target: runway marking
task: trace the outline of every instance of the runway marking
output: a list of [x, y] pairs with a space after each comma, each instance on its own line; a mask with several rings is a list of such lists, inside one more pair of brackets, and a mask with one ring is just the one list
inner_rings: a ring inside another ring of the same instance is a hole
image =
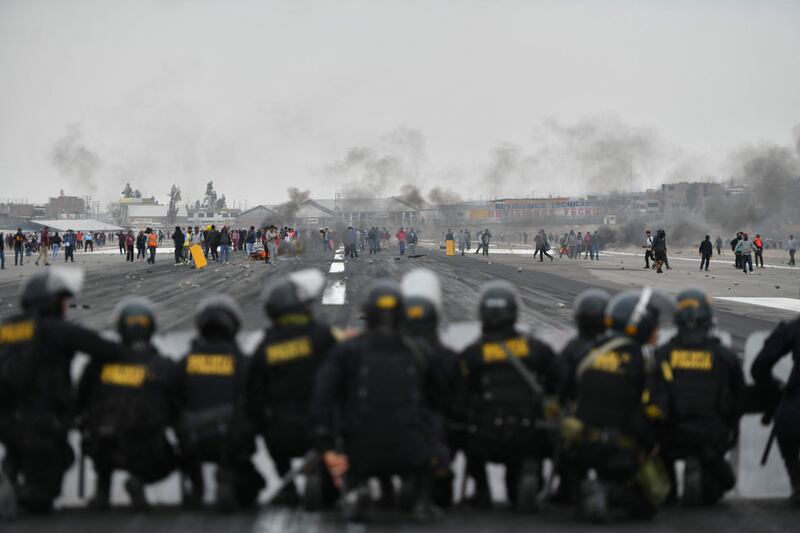
[[800, 312], [800, 299], [794, 298], [768, 297], [716, 297], [715, 299], [760, 306], [797, 312]]
[[[618, 255], [639, 257], [643, 260], [645, 255], [629, 252], [618, 252], [601, 250], [601, 253], [612, 255]], [[689, 261], [699, 263], [701, 259], [697, 258], [683, 257], [676, 255], [670, 255], [669, 260], [678, 260]], [[792, 270], [798, 270], [798, 267], [785, 266], [779, 265], [765, 264], [765, 268]], [[724, 264], [731, 265], [732, 260], [728, 260], [712, 259], [710, 262], [714, 264]]]
[[344, 272], [345, 268], [345, 264], [341, 262], [333, 262], [332, 264], [331, 262], [329, 273], [339, 273]]
[[346, 286], [344, 280], [328, 280], [323, 294], [322, 303], [324, 305], [344, 305], [346, 302]]

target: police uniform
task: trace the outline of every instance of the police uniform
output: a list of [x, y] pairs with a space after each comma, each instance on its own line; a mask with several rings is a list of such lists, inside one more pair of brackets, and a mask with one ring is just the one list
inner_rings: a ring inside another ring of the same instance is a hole
[[[604, 290], [592, 288], [580, 293], [573, 304], [574, 312], [574, 319], [578, 332], [564, 347], [558, 357], [560, 372], [559, 399], [566, 412], [571, 413], [577, 400], [578, 392], [577, 370], [580, 364], [592, 349], [604, 340], [605, 334], [604, 315], [610, 296]], [[586, 473], [568, 461], [559, 461], [556, 466], [559, 481], [556, 492], [551, 495], [550, 501], [559, 504], [576, 503], [579, 498], [579, 483]]]
[[226, 295], [215, 295], [201, 302], [196, 319], [200, 335], [192, 341], [190, 350], [181, 363], [178, 381], [180, 411], [179, 438], [183, 459], [183, 466], [191, 486], [187, 494], [189, 503], [196, 505], [201, 503], [203, 493], [202, 462], [217, 463], [217, 505], [225, 509], [238, 505], [245, 507], [253, 504], [265, 483], [250, 459], [255, 452], [254, 434], [245, 414], [244, 408], [247, 362], [234, 338], [241, 324], [236, 303]]
[[[247, 397], [248, 411], [262, 434], [279, 475], [283, 476], [289, 472], [292, 458], [305, 456], [313, 447], [312, 428], [309, 422], [309, 407], [316, 374], [336, 340], [332, 329], [316, 322], [313, 318], [307, 301], [298, 294], [299, 289], [288, 277], [272, 283], [267, 289], [265, 308], [273, 323], [253, 355], [248, 378]], [[297, 499], [294, 485], [283, 490], [283, 503], [295, 503]], [[325, 489], [327, 502], [332, 503], [329, 479], [326, 475]], [[320, 502], [308, 500], [305, 504], [315, 508]]]
[[22, 294], [23, 314], [5, 320], [0, 326], [0, 430], [0, 438], [7, 450], [2, 467], [16, 493], [16, 498], [21, 506], [32, 512], [48, 511], [60, 493], [63, 476], [74, 460], [74, 454], [67, 437], [74, 415], [74, 398], [70, 369], [76, 352], [85, 353], [93, 357], [104, 358], [116, 351], [116, 344], [102, 338], [93, 331], [67, 322], [63, 318], [63, 300], [76, 294], [81, 282], [72, 283], [57, 269], [32, 275], [24, 284]]
[[645, 497], [644, 488], [636, 481], [643, 459], [656, 447], [656, 424], [661, 420], [666, 409], [663, 388], [659, 388], [652, 359], [645, 359], [642, 346], [651, 340], [657, 325], [657, 311], [650, 303], [650, 290], [646, 289], [640, 293], [634, 292], [618, 294], [609, 302], [606, 314], [606, 324], [609, 328], [609, 337], [586, 356], [576, 370], [578, 393], [574, 418], [565, 420], [564, 433], [566, 441], [565, 458], [583, 470], [595, 469], [597, 480], [584, 480], [581, 487], [582, 494], [581, 509], [587, 517], [594, 520], [606, 520], [610, 508], [619, 508], [637, 518], [650, 518], [656, 513], [658, 502]]
[[444, 508], [449, 507], [453, 501], [452, 473], [450, 465], [457, 450], [464, 448], [464, 408], [466, 401], [466, 391], [460, 378], [458, 354], [443, 344], [439, 334], [439, 320], [441, 304], [441, 290], [438, 277], [432, 270], [421, 268], [407, 273], [401, 281], [401, 288], [404, 299], [404, 317], [402, 329], [407, 339], [424, 354], [433, 380], [429, 392], [428, 404], [432, 407], [431, 418], [436, 437], [435, 442], [440, 444], [436, 458], [437, 466], [434, 470], [433, 489], [433, 499], [437, 506]]
[[[489, 502], [488, 484], [486, 480], [485, 462], [493, 462], [506, 464], [506, 483], [509, 500], [522, 509], [535, 508], [541, 485], [541, 461], [551, 453], [551, 440], [544, 426], [546, 395], [553, 396], [557, 393], [559, 373], [554, 354], [549, 346], [516, 330], [515, 326], [518, 310], [514, 287], [506, 281], [494, 281], [486, 284], [482, 289], [480, 309], [484, 332], [479, 340], [465, 349], [460, 356], [461, 375], [466, 384], [467, 402], [465, 449], [470, 473], [476, 481], [476, 500], [484, 505]], [[516, 358], [522, 365], [516, 366], [510, 357]]]
[[[312, 410], [317, 446], [325, 458], [334, 453], [345, 454], [350, 460], [345, 484], [357, 495], [364, 496], [366, 480], [371, 477], [406, 476], [406, 485], [416, 501], [411, 505], [419, 517], [435, 512], [430, 504], [430, 476], [433, 460], [440, 445], [435, 440], [430, 411], [426, 398], [430, 397], [431, 375], [427, 360], [422, 352], [407, 341], [398, 331], [404, 308], [397, 283], [379, 280], [369, 289], [365, 308], [367, 332], [335, 346], [318, 373], [312, 404]], [[349, 517], [358, 517], [361, 507], [357, 504]]]
[[102, 508], [108, 505], [112, 472], [117, 469], [127, 471], [130, 475], [125, 486], [134, 506], [143, 506], [147, 503], [144, 497], [143, 484], [155, 483], [170, 474], [177, 465], [175, 451], [165, 435], [166, 429], [174, 424], [176, 413], [173, 388], [176, 368], [173, 362], [161, 356], [149, 341], [155, 328], [153, 315], [148, 301], [137, 298], [129, 298], [120, 303], [118, 326], [123, 342], [118, 351], [102, 361], [92, 361], [85, 369], [78, 387], [79, 418], [82, 422], [84, 452], [91, 457], [98, 477], [96, 493], [91, 505]]
[[[744, 391], [744, 378], [737, 356], [721, 344], [719, 339], [708, 334], [708, 327], [711, 323], [711, 304], [709, 296], [701, 291], [690, 289], [679, 293], [676, 321], [679, 327], [678, 334], [655, 352], [658, 366], [670, 373], [672, 377], [669, 388], [669, 413], [661, 440], [661, 453], [674, 480], [673, 462], [679, 459], [685, 460], [683, 500], [686, 504], [713, 503], [720, 499], [725, 492], [733, 488], [735, 481], [732, 467], [725, 459], [725, 453], [736, 444]], [[702, 312], [704, 317], [699, 319], [693, 318]]]
[[[777, 399], [773, 404], [775, 436], [789, 476], [793, 491], [792, 501], [800, 505], [800, 317], [791, 322], [782, 322], [768, 338], [753, 364], [751, 370], [752, 377], [763, 396]], [[793, 366], [789, 379], [781, 391], [778, 381], [772, 376], [772, 368], [788, 352], [792, 352]]]

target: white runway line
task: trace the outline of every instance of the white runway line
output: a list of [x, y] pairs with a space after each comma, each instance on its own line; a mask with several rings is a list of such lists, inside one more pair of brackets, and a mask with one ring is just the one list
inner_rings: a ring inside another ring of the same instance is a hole
[[333, 262], [330, 267], [329, 273], [339, 273], [344, 272], [345, 268], [345, 267], [344, 263], [340, 262]]
[[792, 298], [770, 297], [716, 297], [715, 299], [760, 306], [797, 312], [800, 312], [800, 299]]
[[[641, 258], [642, 262], [644, 261], [644, 255], [630, 252], [618, 252], [601, 250], [601, 254], [630, 256]], [[668, 255], [669, 260], [678, 260], [689, 261], [699, 263], [701, 259], [697, 258], [692, 258], [675, 255]], [[765, 268], [792, 270], [797, 270], [799, 267], [783, 266], [781, 265], [765, 264]], [[711, 259], [710, 264], [726, 264], [732, 267], [732, 260]]]
[[322, 301], [322, 305], [344, 305], [346, 302], [346, 286], [344, 280], [328, 280], [323, 294]]

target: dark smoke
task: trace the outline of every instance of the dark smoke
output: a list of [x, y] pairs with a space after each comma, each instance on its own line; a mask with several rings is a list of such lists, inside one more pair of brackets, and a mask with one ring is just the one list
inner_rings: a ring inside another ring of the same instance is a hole
[[302, 191], [295, 187], [291, 187], [287, 189], [289, 197], [288, 201], [274, 208], [280, 215], [282, 220], [278, 221], [265, 221], [264, 226], [268, 223], [275, 224], [293, 224], [296, 216], [303, 203], [310, 198], [311, 192], [308, 190]]
[[96, 185], [93, 178], [95, 173], [100, 167], [102, 162], [99, 156], [88, 148], [82, 143], [83, 136], [79, 124], [69, 124], [65, 135], [56, 142], [51, 152], [51, 160], [63, 177], [75, 179], [79, 187], [89, 192], [96, 190]]
[[541, 134], [542, 144], [536, 158], [558, 171], [552, 178], [568, 177], [577, 179], [582, 193], [594, 193], [642, 187], [640, 176], [664, 175], [667, 171], [667, 159], [674, 160], [676, 150], [661, 139], [656, 132], [648, 128], [632, 126], [614, 117], [586, 117], [570, 125], [564, 125], [554, 120], [546, 122]]
[[795, 143], [795, 148], [797, 156], [800, 157], [800, 124], [796, 124], [792, 130], [793, 134]]
[[734, 174], [740, 184], [747, 187], [747, 193], [741, 197], [731, 197], [710, 201], [707, 216], [709, 222], [716, 223], [728, 231], [742, 230], [760, 225], [772, 228], [780, 227], [786, 222], [787, 214], [797, 209], [800, 198], [800, 158], [795, 148], [775, 145], [760, 145], [740, 150], [732, 156]]
[[415, 208], [419, 209], [425, 206], [425, 201], [419, 189], [415, 186], [411, 184], [406, 184], [401, 187], [401, 194], [399, 197], [401, 200]]
[[445, 205], [459, 203], [463, 201], [462, 197], [459, 194], [452, 190], [439, 187], [435, 187], [429, 191], [428, 197], [433, 204], [438, 205]]
[[424, 136], [417, 130], [405, 128], [399, 128], [378, 141], [375, 146], [354, 147], [348, 150], [343, 159], [328, 167], [328, 171], [340, 180], [342, 197], [347, 198], [373, 198], [397, 192], [402, 184], [416, 182], [426, 157]]
[[504, 143], [495, 147], [490, 154], [491, 160], [484, 173], [485, 182], [488, 186], [489, 195], [496, 196], [506, 192], [506, 186], [518, 187], [522, 183], [531, 181], [536, 165], [536, 159], [524, 155], [523, 151], [519, 146], [508, 143]]

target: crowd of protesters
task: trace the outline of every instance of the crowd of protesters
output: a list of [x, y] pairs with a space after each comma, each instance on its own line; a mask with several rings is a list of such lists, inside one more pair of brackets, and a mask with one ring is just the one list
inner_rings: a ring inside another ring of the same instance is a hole
[[16, 232], [0, 233], [0, 269], [5, 267], [5, 248], [13, 250], [15, 258], [14, 262], [15, 266], [23, 266], [26, 257], [36, 257], [33, 261], [38, 266], [46, 266], [57, 260], [62, 249], [65, 262], [74, 262], [74, 255], [76, 251], [85, 252], [94, 252], [96, 247], [100, 248], [105, 247], [106, 243], [114, 240], [114, 235], [103, 232], [77, 231], [70, 229], [64, 232], [55, 231], [45, 226], [41, 230], [34, 232], [23, 232], [21, 228], [17, 228]]

